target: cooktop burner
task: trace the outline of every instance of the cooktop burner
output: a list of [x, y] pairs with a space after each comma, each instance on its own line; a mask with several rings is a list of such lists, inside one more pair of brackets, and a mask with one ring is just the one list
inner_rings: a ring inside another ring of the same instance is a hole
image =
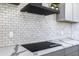
[[23, 47], [31, 51], [32, 52], [34, 52], [46, 49], [55, 47], [60, 46], [61, 46], [61, 44], [49, 42], [47, 41], [43, 42], [40, 42], [36, 43], [26, 44], [22, 45]]

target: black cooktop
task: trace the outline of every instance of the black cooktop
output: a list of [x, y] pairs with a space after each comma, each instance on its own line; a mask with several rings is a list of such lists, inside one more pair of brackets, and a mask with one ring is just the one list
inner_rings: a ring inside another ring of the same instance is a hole
[[60, 46], [61, 46], [61, 44], [48, 42], [49, 41], [44, 41], [46, 42], [40, 42], [36, 43], [26, 44], [22, 45], [23, 47], [31, 51], [32, 52], [34, 52], [46, 49], [55, 47]]

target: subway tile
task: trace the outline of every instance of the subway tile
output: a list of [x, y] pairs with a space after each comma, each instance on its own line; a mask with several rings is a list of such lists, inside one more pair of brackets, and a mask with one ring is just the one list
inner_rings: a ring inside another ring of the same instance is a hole
[[[69, 36], [70, 36], [71, 32], [71, 24], [63, 23], [57, 23], [56, 20], [56, 15], [51, 15], [47, 16], [41, 15], [43, 16], [39, 15], [25, 12], [20, 12], [20, 8], [22, 8], [22, 4], [19, 6], [18, 7], [6, 4], [0, 4], [0, 9], [1, 7], [0, 12], [0, 30], [1, 28], [0, 32], [0, 36], [3, 36], [1, 37], [0, 38], [2, 38], [0, 42], [0, 46], [6, 46], [10, 45], [23, 44], [42, 41], [48, 40], [52, 40], [54, 38], [52, 37], [62, 36], [60, 31], [63, 31], [64, 33], [64, 35]], [[10, 38], [9, 37], [9, 32], [11, 32], [12, 30], [14, 34], [12, 39]], [[23, 5], [24, 7], [24, 4]]]

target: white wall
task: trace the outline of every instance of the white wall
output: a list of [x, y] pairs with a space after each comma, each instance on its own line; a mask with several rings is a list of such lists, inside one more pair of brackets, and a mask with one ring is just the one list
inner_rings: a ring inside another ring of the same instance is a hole
[[[31, 43], [36, 42], [48, 40], [54, 40], [54, 38], [57, 38], [65, 36], [70, 37], [71, 37], [71, 23], [68, 23], [56, 22], [56, 15], [54, 14], [48, 16], [33, 14], [25, 12], [20, 12], [20, 8], [21, 10], [22, 6], [21, 7], [22, 3], [20, 6], [16, 6], [9, 4], [0, 4], [0, 47], [12, 45], [21, 44]], [[13, 38], [10, 38], [9, 35], [10, 32], [13, 32]], [[25, 5], [24, 3], [23, 5]]]
[[72, 24], [72, 38], [76, 40], [79, 40], [79, 23], [74, 23], [76, 24]]

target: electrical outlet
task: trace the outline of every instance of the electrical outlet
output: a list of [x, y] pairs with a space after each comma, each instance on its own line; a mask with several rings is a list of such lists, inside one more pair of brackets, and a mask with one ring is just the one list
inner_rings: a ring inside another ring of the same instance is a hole
[[9, 37], [12, 38], [13, 38], [13, 32], [9, 32]]

